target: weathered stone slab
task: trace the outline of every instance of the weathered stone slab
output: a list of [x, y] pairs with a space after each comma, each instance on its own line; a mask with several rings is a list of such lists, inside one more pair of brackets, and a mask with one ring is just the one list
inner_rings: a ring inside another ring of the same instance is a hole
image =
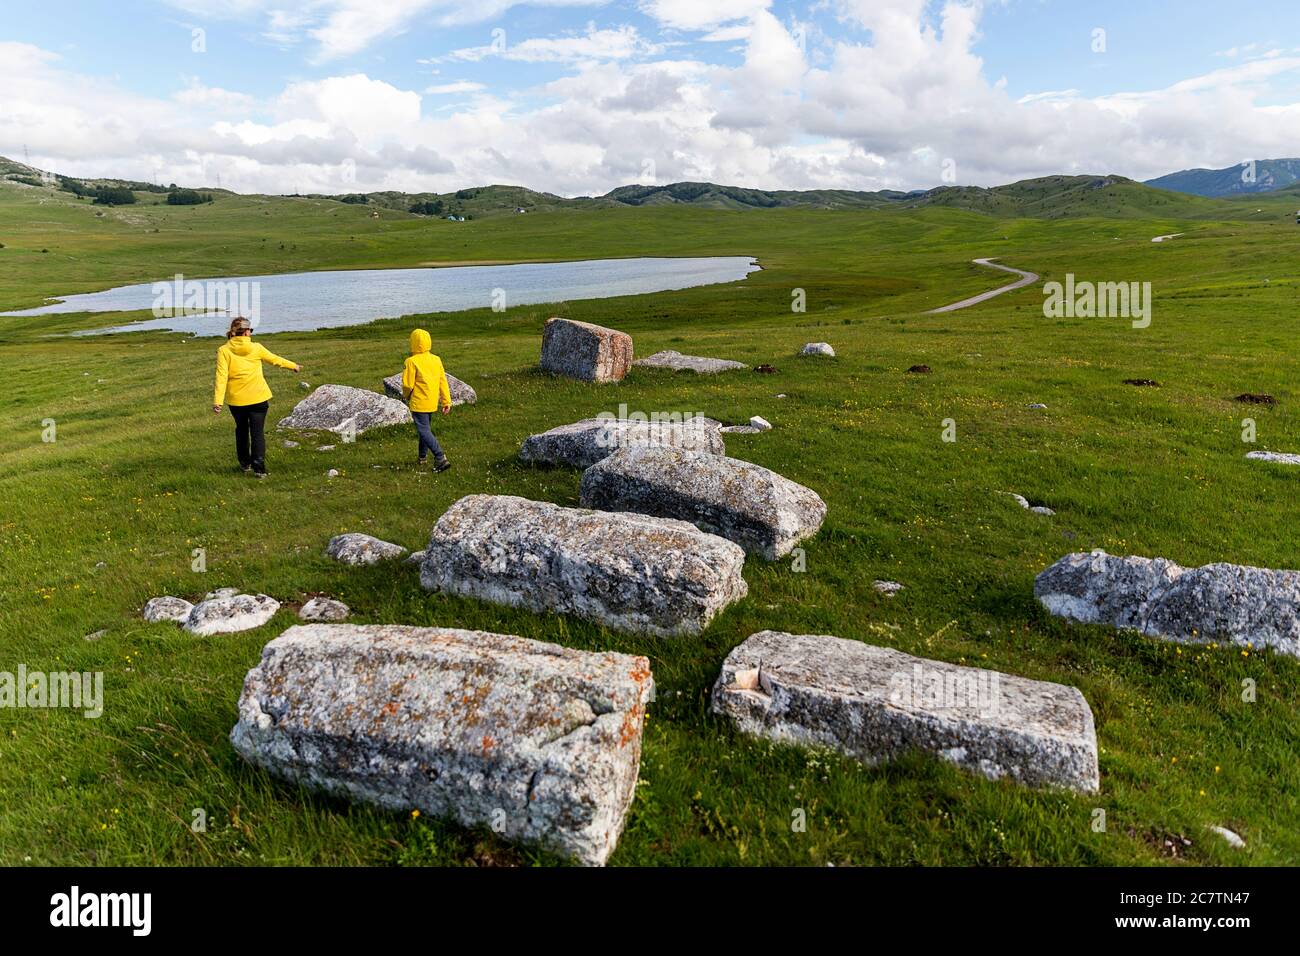
[[1053, 786], [1091, 793], [1100, 787], [1094, 721], [1087, 702], [1076, 688], [915, 657], [898, 651], [834, 637], [764, 631], [751, 636], [728, 655], [712, 693], [712, 711], [731, 718], [742, 732], [794, 745], [831, 748], [870, 765], [889, 760], [915, 749], [926, 752], [992, 779], [1007, 778], [1028, 786]]
[[342, 435], [359, 434], [371, 428], [410, 423], [410, 413], [405, 404], [372, 391], [340, 385], [327, 384], [319, 387], [296, 405], [289, 415], [279, 421], [278, 427], [311, 430], [328, 430]]
[[721, 609], [746, 595], [747, 587], [742, 575], [744, 552], [737, 544], [703, 532], [686, 522], [647, 516], [575, 509], [511, 496], [470, 495], [455, 503], [434, 525], [420, 574], [424, 588], [531, 610], [571, 614], [622, 631], [663, 636], [698, 635]]
[[633, 357], [633, 343], [631, 337], [625, 333], [589, 323], [554, 317], [548, 320], [544, 328], [540, 368], [551, 373], [581, 380], [601, 383], [621, 381], [630, 369]]
[[1164, 558], [1119, 557], [1097, 552], [1068, 554], [1039, 574], [1035, 582], [1035, 596], [1049, 612], [1070, 620], [1135, 630], [1147, 636], [1183, 643], [1229, 643], [1256, 648], [1269, 647], [1280, 653], [1300, 657], [1300, 572], [1219, 563], [1188, 569]]
[[[475, 404], [477, 400], [476, 391], [469, 385], [449, 373], [445, 373], [447, 379], [453, 407], [465, 404]], [[384, 391], [387, 396], [399, 401], [403, 401], [402, 372], [382, 380]]]
[[586, 865], [602, 865], [616, 846], [637, 781], [645, 707], [653, 685], [647, 658], [608, 652], [586, 652], [507, 635], [443, 628], [317, 624], [292, 627], [264, 647], [261, 661], [246, 676], [230, 741], [247, 761], [289, 781], [394, 811], [418, 811], [469, 826], [488, 825], [507, 839], [540, 844]]
[[326, 547], [326, 555], [346, 564], [357, 565], [372, 565], [381, 561], [399, 558], [407, 553], [407, 549], [364, 533], [344, 533], [331, 538]]
[[736, 361], [697, 356], [685, 355], [674, 350], [664, 350], [632, 363], [638, 366], [672, 369], [674, 371], [692, 371], [698, 374], [715, 374], [726, 371], [744, 369], [748, 367], [746, 364]]
[[664, 446], [723, 455], [725, 451], [721, 422], [703, 417], [693, 417], [680, 421], [647, 421], [616, 419], [611, 415], [568, 424], [528, 437], [521, 446], [519, 457], [522, 461], [537, 464], [565, 465], [585, 469], [620, 449], [632, 447]]
[[815, 492], [757, 464], [717, 455], [662, 447], [624, 448], [584, 471], [580, 494], [582, 506], [608, 511], [631, 512], [687, 521], [702, 530], [734, 541], [747, 551], [773, 561], [785, 556], [801, 541], [817, 533], [826, 515], [826, 504]]
[[235, 594], [220, 596], [205, 600], [194, 606], [183, 625], [186, 631], [203, 636], [227, 633], [235, 633], [260, 627], [271, 620], [279, 609], [279, 602], [266, 595]]
[[1265, 451], [1253, 451], [1244, 456], [1248, 459], [1278, 464], [1295, 465], [1300, 465], [1300, 454], [1281, 453]]
[[193, 609], [194, 605], [187, 601], [177, 597], [167, 595], [150, 599], [144, 606], [142, 614], [144, 620], [151, 623], [165, 621], [183, 623]]

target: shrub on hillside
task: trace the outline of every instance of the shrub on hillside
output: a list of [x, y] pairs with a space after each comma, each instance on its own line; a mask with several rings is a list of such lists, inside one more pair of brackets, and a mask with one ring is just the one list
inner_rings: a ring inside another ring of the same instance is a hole
[[213, 202], [213, 197], [209, 194], [203, 194], [191, 189], [173, 189], [167, 196], [167, 205], [195, 205]]

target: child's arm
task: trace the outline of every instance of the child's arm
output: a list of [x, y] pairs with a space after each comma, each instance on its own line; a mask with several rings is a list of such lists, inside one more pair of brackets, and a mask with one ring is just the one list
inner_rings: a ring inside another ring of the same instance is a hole
[[449, 385], [445, 370], [439, 362], [439, 403], [443, 413], [447, 413], [450, 409], [452, 404]]
[[403, 401], [409, 402], [412, 393], [416, 382], [416, 375], [414, 365], [409, 358], [404, 363], [402, 379], [402, 391]]

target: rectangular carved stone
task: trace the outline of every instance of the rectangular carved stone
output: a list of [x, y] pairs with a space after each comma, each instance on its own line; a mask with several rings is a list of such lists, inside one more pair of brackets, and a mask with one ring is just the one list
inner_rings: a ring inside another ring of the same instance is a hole
[[231, 742], [244, 759], [286, 780], [395, 811], [417, 810], [468, 826], [488, 825], [507, 839], [537, 843], [586, 865], [602, 865], [616, 846], [637, 781], [644, 711], [653, 683], [647, 659], [618, 653], [580, 651], [513, 636], [457, 629], [384, 625], [318, 624], [292, 627], [264, 647], [261, 661], [246, 677]]
[[622, 448], [660, 445], [721, 455], [726, 453], [720, 422], [695, 415], [680, 421], [648, 421], [619, 419], [606, 412], [606, 417], [598, 417], [560, 426], [526, 438], [521, 447], [519, 456], [522, 461], [537, 464], [565, 465], [585, 469]]
[[701, 632], [720, 609], [745, 596], [748, 590], [742, 574], [744, 552], [737, 544], [703, 532], [686, 522], [654, 517], [576, 509], [510, 496], [470, 495], [453, 504], [434, 526], [420, 574], [424, 588], [536, 611], [571, 614], [617, 630], [661, 636], [695, 635]]
[[689, 521], [703, 530], [737, 542], [749, 552], [773, 561], [788, 554], [798, 542], [815, 534], [826, 516], [826, 505], [815, 492], [759, 465], [723, 456], [666, 447], [634, 447], [621, 450], [585, 470], [581, 484], [581, 502], [585, 507], [616, 511], [628, 511]]
[[794, 745], [831, 748], [871, 765], [915, 750], [926, 752], [992, 779], [1007, 778], [1028, 786], [1054, 786], [1088, 793], [1099, 789], [1099, 776], [1094, 720], [1087, 702], [1076, 688], [915, 657], [895, 650], [829, 636], [799, 635], [765, 631], [753, 635], [727, 655], [712, 694], [712, 711], [730, 717], [742, 732]]
[[629, 370], [633, 359], [633, 343], [631, 337], [625, 333], [589, 323], [554, 317], [544, 325], [540, 368], [551, 373], [581, 380], [601, 383], [621, 381]]

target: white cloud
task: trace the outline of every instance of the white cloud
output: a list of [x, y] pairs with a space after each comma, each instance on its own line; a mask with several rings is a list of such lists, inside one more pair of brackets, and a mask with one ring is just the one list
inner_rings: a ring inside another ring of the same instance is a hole
[[506, 43], [459, 49], [451, 52], [445, 59], [476, 62], [493, 56], [521, 62], [538, 63], [546, 62], [559, 63], [587, 60], [619, 60], [656, 54], [661, 48], [643, 39], [634, 26], [626, 26], [610, 29], [597, 29], [594, 24], [589, 24], [585, 33], [556, 37], [543, 37], [529, 38], [514, 44]]
[[431, 86], [424, 90], [424, 94], [437, 96], [479, 92], [487, 88], [484, 84], [470, 81], [457, 81], [449, 83]]
[[722, 25], [748, 19], [771, 8], [771, 0], [642, 0], [640, 7], [643, 12], [668, 28], [689, 31], [714, 30]]

